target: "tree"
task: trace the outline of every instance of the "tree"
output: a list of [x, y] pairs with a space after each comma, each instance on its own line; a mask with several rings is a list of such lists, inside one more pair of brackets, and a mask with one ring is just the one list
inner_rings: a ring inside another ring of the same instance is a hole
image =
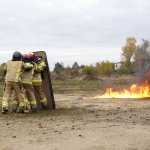
[[78, 70], [79, 68], [79, 66], [77, 62], [74, 62], [73, 66], [72, 64], [72, 69], [74, 70]]
[[79, 74], [79, 72], [78, 72], [80, 68], [77, 62], [74, 62], [73, 66], [72, 64], [72, 68], [71, 75], [74, 76], [78, 76]]
[[132, 62], [131, 62], [137, 47], [136, 44], [136, 39], [133, 37], [128, 37], [126, 40], [126, 44], [125, 45], [122, 49], [122, 55], [123, 67], [127, 68], [130, 74], [131, 72], [132, 74], [133, 69], [132, 71]]
[[54, 73], [55, 72], [59, 75], [64, 69], [64, 67], [62, 63], [57, 62], [55, 65], [54, 69]]
[[90, 66], [84, 66], [83, 70], [82, 68], [82, 73], [85, 75], [93, 77], [96, 75], [95, 68], [95, 66], [94, 68], [91, 64]]
[[96, 69], [98, 73], [98, 74], [103, 75], [108, 75], [109, 76], [113, 71], [113, 63], [112, 63], [108, 61], [103, 61], [99, 63], [96, 63]]

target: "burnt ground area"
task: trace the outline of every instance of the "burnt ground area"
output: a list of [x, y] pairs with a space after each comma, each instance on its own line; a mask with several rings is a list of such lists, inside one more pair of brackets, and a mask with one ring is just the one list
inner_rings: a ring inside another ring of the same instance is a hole
[[150, 99], [144, 99], [146, 100], [138, 99], [135, 100], [131, 99], [95, 99], [85, 92], [79, 92], [75, 94], [55, 94], [56, 106], [57, 106], [56, 110], [39, 111], [35, 114], [31, 113], [27, 114], [15, 114], [9, 113], [8, 115], [4, 115], [0, 114], [0, 150], [34, 150], [32, 149], [41, 150], [99, 150], [150, 150]]

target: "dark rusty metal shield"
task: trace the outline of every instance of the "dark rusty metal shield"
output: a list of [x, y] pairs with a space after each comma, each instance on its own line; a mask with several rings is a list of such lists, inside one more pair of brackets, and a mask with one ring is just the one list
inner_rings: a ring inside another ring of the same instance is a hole
[[[50, 73], [49, 68], [47, 57], [46, 53], [43, 51], [39, 51], [35, 52], [32, 52], [36, 55], [34, 56], [38, 56], [42, 57], [42, 58], [45, 62], [47, 66], [45, 70], [44, 70], [42, 74], [43, 76], [43, 80], [42, 84], [43, 88], [43, 91], [48, 101], [48, 109], [55, 109], [55, 102], [53, 92], [52, 86]], [[41, 107], [38, 96], [35, 92], [35, 94], [37, 99], [38, 107], [38, 108], [42, 108]]]

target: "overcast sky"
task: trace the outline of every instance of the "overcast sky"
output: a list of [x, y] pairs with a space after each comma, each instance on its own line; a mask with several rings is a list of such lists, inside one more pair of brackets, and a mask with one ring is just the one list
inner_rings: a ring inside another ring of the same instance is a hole
[[106, 60], [117, 62], [120, 60], [121, 49], [125, 43], [128, 36], [133, 36], [140, 42], [142, 38], [150, 40], [150, 0], [0, 0], [0, 54], [1, 56], [0, 63], [5, 62], [11, 58], [13, 51], [29, 52], [33, 51], [44, 50], [47, 52], [49, 63], [52, 69], [56, 62], [64, 62], [65, 65], [72, 65], [75, 60], [81, 64], [93, 64], [99, 61]]

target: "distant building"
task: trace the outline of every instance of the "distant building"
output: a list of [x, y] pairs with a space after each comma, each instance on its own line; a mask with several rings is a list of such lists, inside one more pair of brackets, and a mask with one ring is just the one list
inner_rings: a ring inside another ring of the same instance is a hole
[[114, 63], [114, 70], [117, 70], [121, 68], [122, 64], [122, 62], [116, 62], [118, 63]]

